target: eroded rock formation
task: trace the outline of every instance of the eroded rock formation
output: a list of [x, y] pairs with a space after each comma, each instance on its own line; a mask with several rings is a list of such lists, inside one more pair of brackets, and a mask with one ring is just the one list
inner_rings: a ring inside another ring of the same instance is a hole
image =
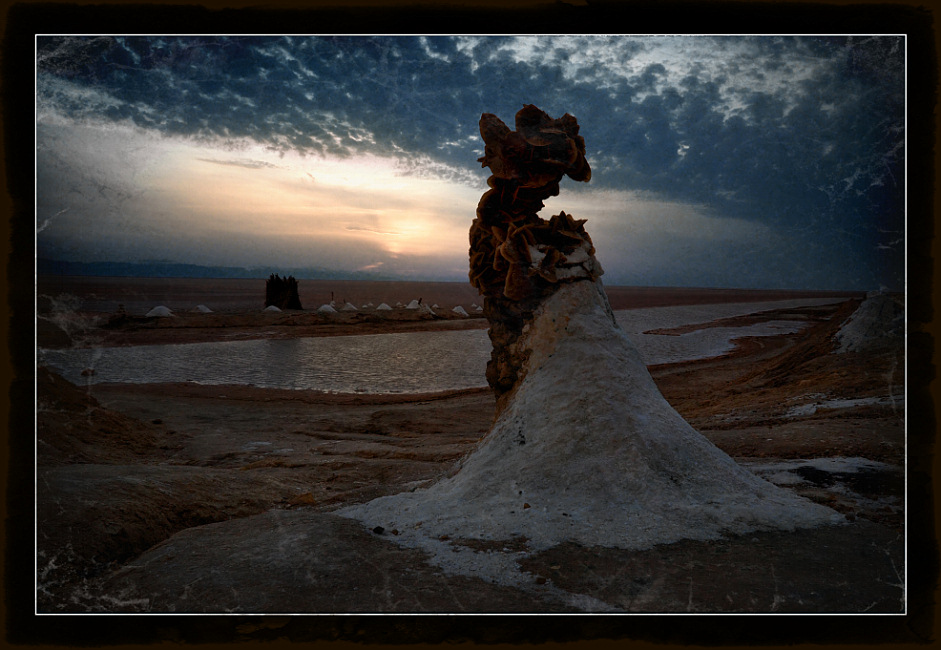
[[302, 307], [299, 299], [298, 286], [298, 281], [292, 276], [282, 278], [277, 274], [271, 274], [268, 280], [266, 280], [266, 290], [265, 307], [275, 306], [279, 309], [293, 309], [300, 310]]
[[792, 529], [842, 522], [842, 516], [753, 475], [691, 427], [661, 395], [635, 346], [618, 326], [598, 276], [602, 273], [583, 223], [562, 213], [545, 222], [534, 214], [566, 174], [577, 180], [587, 180], [590, 174], [576, 120], [568, 115], [555, 121], [531, 105], [517, 115], [517, 132], [512, 132], [494, 116], [484, 114], [480, 126], [488, 151], [481, 161], [493, 171], [471, 231], [471, 280], [484, 296], [494, 349], [487, 375], [499, 398], [495, 422], [478, 446], [445, 477], [430, 486], [343, 508], [338, 514], [360, 520], [370, 529], [395, 531], [395, 543], [423, 548], [444, 569], [495, 580], [514, 571], [506, 553], [483, 556], [461, 546], [461, 540], [523, 540], [531, 550], [548, 548], [565, 541], [637, 550], [684, 539], [710, 539], [762, 529]]
[[583, 182], [590, 180], [591, 170], [585, 155], [585, 145], [575, 118], [568, 113], [555, 120], [533, 105], [526, 105], [516, 115], [514, 132], [494, 114], [483, 114], [480, 120], [480, 131], [485, 144], [485, 155], [478, 161], [493, 172], [488, 181], [489, 190], [481, 197], [470, 232], [470, 282], [484, 297], [484, 312], [491, 325], [492, 357], [487, 369], [488, 382], [499, 397], [510, 391], [518, 382], [523, 360], [515, 352], [515, 344], [536, 307], [562, 284], [575, 281], [596, 279], [604, 272], [594, 255], [595, 250], [583, 223], [562, 211], [547, 221], [537, 216], [546, 199], [559, 193], [560, 182], [564, 176]]

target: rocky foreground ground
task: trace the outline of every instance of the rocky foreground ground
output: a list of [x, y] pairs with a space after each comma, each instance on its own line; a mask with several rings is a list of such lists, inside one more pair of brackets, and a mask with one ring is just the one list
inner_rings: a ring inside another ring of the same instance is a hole
[[900, 613], [906, 609], [904, 360], [898, 337], [861, 351], [837, 353], [837, 331], [859, 304], [855, 299], [838, 305], [769, 312], [754, 318], [808, 320], [811, 326], [802, 333], [740, 340], [738, 348], [725, 357], [650, 368], [662, 393], [692, 425], [733, 458], [769, 480], [846, 515], [846, 524], [792, 532], [761, 532], [709, 542], [684, 541], [636, 552], [566, 543], [529, 554], [525, 537], [491, 542], [443, 539], [459, 554], [491, 563], [501, 556], [514, 558], [499, 578], [476, 576], [473, 560], [459, 572], [448, 573], [427, 563], [423, 552], [394, 544], [395, 530], [370, 529], [332, 513], [340, 507], [423, 485], [443, 475], [488, 432], [495, 402], [488, 390], [413, 396], [345, 396], [233, 386], [157, 385], [100, 385], [79, 389], [46, 369], [38, 370], [38, 610], [46, 612], [807, 612]]

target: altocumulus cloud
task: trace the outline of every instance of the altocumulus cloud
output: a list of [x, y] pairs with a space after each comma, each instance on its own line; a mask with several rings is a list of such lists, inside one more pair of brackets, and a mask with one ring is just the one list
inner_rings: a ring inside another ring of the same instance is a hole
[[[546, 210], [566, 209], [587, 218], [611, 283], [628, 283], [850, 289], [901, 288], [904, 279], [905, 39], [901, 36], [811, 37], [764, 36], [742, 37], [520, 36], [310, 37], [306, 36], [152, 37], [45, 36], [37, 39], [37, 111], [39, 220], [84, 219], [86, 232], [93, 230], [94, 214], [111, 214], [111, 223], [124, 224], [122, 207], [143, 192], [151, 212], [173, 212], [147, 184], [149, 176], [108, 168], [121, 155], [93, 156], [70, 144], [70, 130], [120, 128], [146, 137], [147, 151], [159, 157], [161, 142], [186, 142], [204, 162], [262, 172], [278, 166], [278, 156], [341, 160], [370, 156], [393, 162], [393, 173], [404, 179], [432, 179], [455, 187], [461, 198], [448, 227], [459, 233], [473, 219], [474, 191], [483, 192], [486, 173], [474, 162], [483, 152], [476, 124], [482, 112], [495, 113], [509, 123], [522, 105], [532, 102], [555, 117], [569, 111], [579, 119], [595, 174], [587, 187], [566, 186]], [[54, 220], [40, 234], [40, 246], [85, 255], [107, 255], [109, 249], [74, 246], [75, 230], [56, 229]], [[440, 276], [459, 279], [466, 238], [441, 253]], [[379, 215], [367, 229], [377, 233], [402, 231], [391, 215]], [[389, 262], [378, 245], [354, 261], [360, 267]], [[126, 224], [129, 231], [156, 238], [158, 228]], [[435, 276], [435, 267], [426, 260], [421, 272]]]

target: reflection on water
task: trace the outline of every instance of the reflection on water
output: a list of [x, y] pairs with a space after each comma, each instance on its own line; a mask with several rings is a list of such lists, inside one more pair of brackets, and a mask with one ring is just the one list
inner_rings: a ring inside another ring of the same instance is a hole
[[[205, 384], [237, 384], [271, 388], [306, 389], [347, 393], [416, 393], [486, 386], [485, 371], [491, 348], [486, 330], [459, 330], [274, 340], [257, 340], [74, 350], [40, 350], [39, 363], [57, 369], [66, 379], [77, 384], [105, 382], [149, 383], [190, 381]], [[841, 299], [801, 299], [803, 300], [655, 308], [615, 312], [618, 323], [637, 347], [647, 365], [679, 362], [722, 355], [734, 348], [733, 338], [744, 336], [761, 336], [799, 332], [808, 322], [774, 320], [743, 327], [709, 327], [677, 336], [646, 334], [652, 328], [672, 328], [776, 308], [828, 304]], [[94, 369], [92, 376], [81, 376], [84, 369]]]
[[[56, 368], [67, 380], [77, 384], [107, 382], [148, 383], [189, 381], [204, 384], [238, 384], [269, 388], [307, 389], [348, 393], [415, 393], [486, 386], [485, 369], [491, 351], [486, 330], [408, 333], [350, 336], [144, 346], [79, 350], [41, 350], [39, 362]], [[82, 376], [82, 371], [88, 368], [95, 370], [92, 376]]]

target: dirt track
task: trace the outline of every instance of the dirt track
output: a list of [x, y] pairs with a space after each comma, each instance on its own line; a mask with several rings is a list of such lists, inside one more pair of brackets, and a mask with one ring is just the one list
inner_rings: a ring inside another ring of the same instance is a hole
[[[412, 397], [344, 397], [230, 386], [152, 385], [95, 385], [88, 393], [44, 372], [40, 375], [39, 454], [40, 610], [48, 611], [794, 611], [897, 612], [902, 607], [904, 435], [901, 350], [897, 347], [870, 354], [831, 354], [833, 334], [855, 305], [789, 316], [812, 319], [811, 327], [800, 334], [742, 340], [738, 350], [723, 358], [651, 368], [664, 396], [712, 442], [756, 471], [848, 516], [847, 525], [789, 533], [760, 533], [709, 544], [683, 542], [636, 553], [564, 544], [525, 559], [514, 587], [443, 573], [426, 565], [420, 554], [391, 543], [395, 531], [371, 532], [330, 513], [339, 506], [414, 487], [444, 474], [490, 427], [494, 402], [488, 391]], [[852, 471], [835, 471], [820, 460], [851, 458]], [[782, 459], [808, 461], [780, 469]], [[505, 542], [525, 551], [525, 539]]]

